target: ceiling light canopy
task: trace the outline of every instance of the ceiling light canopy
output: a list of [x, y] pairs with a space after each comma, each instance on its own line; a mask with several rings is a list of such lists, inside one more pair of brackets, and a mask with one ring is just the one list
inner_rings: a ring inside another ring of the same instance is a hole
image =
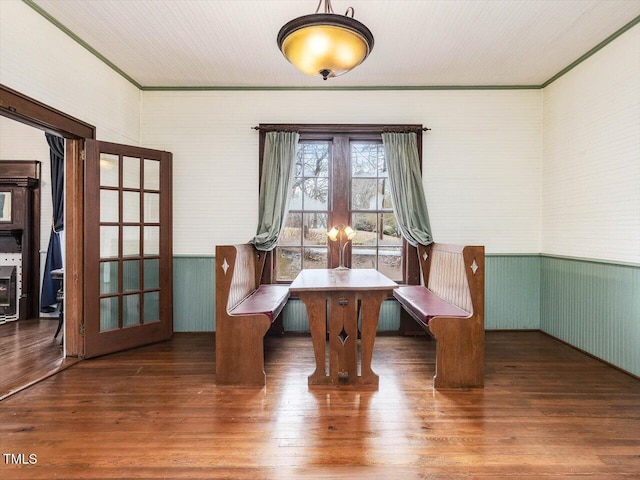
[[331, 4], [331, 0], [324, 0], [324, 13], [318, 13], [323, 0], [320, 0], [315, 13], [296, 18], [288, 22], [281, 28], [277, 38], [278, 46], [287, 60], [303, 72], [309, 75], [320, 75], [325, 79], [341, 75], [349, 71], [364, 61], [374, 47], [374, 39], [370, 30], [363, 24], [353, 18], [354, 12], [353, 8], [349, 7], [344, 15], [334, 13]]

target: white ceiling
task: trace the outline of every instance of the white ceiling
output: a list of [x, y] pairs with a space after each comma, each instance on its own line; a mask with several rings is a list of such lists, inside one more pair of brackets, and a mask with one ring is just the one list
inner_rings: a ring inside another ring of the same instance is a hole
[[418, 86], [493, 86], [540, 85], [640, 15], [640, 0], [332, 0], [334, 11], [343, 14], [350, 5], [355, 8], [355, 18], [369, 27], [375, 38], [374, 50], [364, 63], [344, 76], [324, 81], [319, 77], [306, 77], [287, 62], [278, 50], [276, 36], [281, 26], [292, 18], [315, 12], [316, 0], [31, 0], [143, 87], [225, 87], [325, 87]]

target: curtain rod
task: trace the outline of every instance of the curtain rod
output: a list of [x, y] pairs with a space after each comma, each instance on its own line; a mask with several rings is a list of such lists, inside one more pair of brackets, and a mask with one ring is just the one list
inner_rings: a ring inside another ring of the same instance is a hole
[[283, 127], [267, 126], [255, 126], [250, 128], [253, 129], [257, 131], [261, 131], [270, 132], [277, 131], [292, 132], [299, 133], [299, 128], [288, 127], [282, 126]]
[[[298, 126], [288, 125], [268, 125], [262, 126], [258, 125], [250, 128], [259, 131], [271, 132], [275, 131], [294, 132], [299, 133], [301, 130], [307, 132], [324, 132], [334, 130], [333, 126], [313, 125]], [[431, 131], [431, 128], [420, 126], [422, 125], [410, 126], [363, 126], [354, 125], [353, 131], [359, 133], [376, 131], [400, 133], [424, 131]]]

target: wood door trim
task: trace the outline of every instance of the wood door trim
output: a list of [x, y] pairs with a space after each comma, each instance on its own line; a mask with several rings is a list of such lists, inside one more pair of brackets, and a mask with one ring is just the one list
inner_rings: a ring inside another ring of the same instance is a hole
[[80, 139], [85, 138], [95, 138], [95, 127], [69, 115], [46, 105], [4, 85], [0, 84], [0, 114], [7, 117], [45, 131], [62, 135], [66, 138]]
[[82, 158], [82, 152], [84, 148], [84, 140], [67, 140], [66, 145], [65, 176], [65, 203], [66, 207], [65, 230], [65, 277], [64, 281], [65, 301], [65, 356], [84, 358], [84, 343], [81, 330], [84, 321], [83, 298], [84, 268], [83, 260], [84, 240], [84, 204], [83, 200], [84, 192], [84, 166]]

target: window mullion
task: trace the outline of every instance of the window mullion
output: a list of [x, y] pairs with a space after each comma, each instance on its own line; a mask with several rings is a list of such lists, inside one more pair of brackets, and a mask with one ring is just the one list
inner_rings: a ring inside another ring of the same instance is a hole
[[[350, 225], [350, 194], [351, 190], [350, 159], [350, 145], [348, 136], [341, 135], [333, 137], [332, 188], [331, 196], [332, 200], [329, 228], [336, 225]], [[339, 262], [338, 242], [330, 242], [330, 266], [333, 267], [337, 266]], [[350, 266], [351, 260], [350, 246], [345, 253], [345, 264]]]

